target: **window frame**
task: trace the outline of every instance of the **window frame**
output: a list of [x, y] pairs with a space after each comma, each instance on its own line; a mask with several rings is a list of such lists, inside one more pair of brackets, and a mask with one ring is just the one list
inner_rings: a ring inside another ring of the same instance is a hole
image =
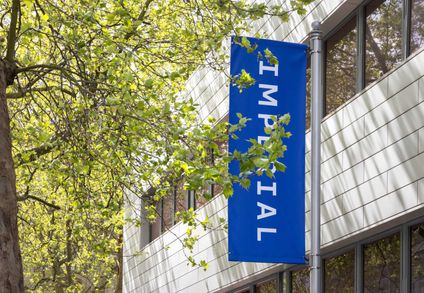
[[[400, 292], [410, 292], [411, 284], [411, 248], [410, 244], [411, 236], [411, 229], [415, 226], [424, 224], [424, 215], [414, 219], [377, 233], [373, 235], [374, 229], [369, 230], [365, 233], [364, 238], [348, 245], [336, 247], [331, 251], [323, 254], [323, 266], [326, 259], [334, 257], [353, 251], [355, 260], [354, 277], [354, 292], [357, 293], [363, 292], [364, 284], [364, 247], [369, 244], [373, 243], [390, 236], [399, 233], [400, 237], [400, 261], [399, 265], [400, 271]], [[244, 285], [225, 292], [230, 293], [236, 293], [248, 288], [250, 293], [255, 293], [255, 285], [270, 280], [277, 278], [277, 293], [288, 293], [292, 292], [292, 272], [307, 268], [307, 266], [297, 265], [293, 265], [283, 269], [281, 271], [250, 282]], [[325, 285], [324, 268], [321, 277], [321, 283], [324, 291]], [[402, 223], [403, 219], [398, 219], [397, 222]]]
[[[355, 17], [356, 17], [356, 28], [357, 32], [356, 47], [357, 56], [356, 57], [356, 91], [354, 95], [346, 99], [346, 102], [363, 91], [365, 88], [370, 87], [376, 82], [382, 78], [381, 77], [368, 85], [365, 85], [365, 72], [366, 38], [365, 32], [366, 22], [366, 15], [365, 10], [368, 5], [375, 0], [366, 0], [361, 3], [339, 23], [323, 37], [323, 72], [323, 86], [322, 93], [324, 98], [323, 101], [323, 118], [337, 111], [328, 112], [326, 111], [327, 99], [326, 87], [328, 82], [326, 73], [327, 53], [327, 41], [339, 31], [345, 25]], [[405, 61], [411, 54], [410, 49], [411, 27], [411, 14], [412, 0], [402, 0], [401, 33], [401, 63]], [[399, 66], [397, 65], [390, 69], [389, 72]], [[338, 108], [346, 103], [342, 103]]]
[[[358, 87], [357, 82], [359, 69], [358, 58], [359, 20], [357, 14], [357, 9], [356, 9], [346, 16], [347, 17], [326, 34], [323, 39], [323, 50], [322, 59], [323, 67], [322, 65], [323, 87], [322, 91], [323, 95], [323, 110], [322, 116], [323, 118], [336, 111], [336, 110], [330, 111], [332, 112], [327, 112], [327, 106], [328, 102], [327, 95], [327, 81], [328, 83], [327, 75], [327, 71], [328, 41], [334, 36], [346, 25], [356, 17], [356, 31], [357, 29], [356, 38], [356, 90], [354, 95], [346, 99], [347, 102], [349, 100], [358, 93]], [[338, 108], [345, 103], [343, 103], [336, 108]]]

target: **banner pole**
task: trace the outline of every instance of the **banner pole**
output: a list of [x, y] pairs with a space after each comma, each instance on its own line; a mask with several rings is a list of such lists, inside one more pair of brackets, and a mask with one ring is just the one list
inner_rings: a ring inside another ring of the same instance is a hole
[[311, 239], [310, 262], [310, 293], [322, 293], [322, 264], [320, 248], [321, 240], [320, 231], [320, 166], [321, 128], [323, 89], [322, 66], [322, 33], [319, 20], [312, 23], [312, 30], [310, 34], [311, 52], [311, 65], [312, 89], [311, 94], [312, 98], [311, 105], [312, 130], [311, 149]]

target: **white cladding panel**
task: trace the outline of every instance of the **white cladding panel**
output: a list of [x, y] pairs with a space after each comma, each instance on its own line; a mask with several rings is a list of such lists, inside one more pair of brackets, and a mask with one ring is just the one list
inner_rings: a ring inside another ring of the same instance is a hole
[[[403, 221], [404, 217], [414, 211], [424, 212], [424, 51], [420, 51], [381, 79], [365, 89], [322, 121], [322, 239], [324, 249], [349, 244], [354, 237], [384, 223], [384, 227], [397, 225]], [[209, 264], [207, 272], [187, 264], [187, 255], [177, 237], [183, 236], [186, 226], [178, 224], [141, 250], [141, 231], [139, 227], [126, 226], [124, 230], [124, 292], [224, 292], [279, 270], [281, 266], [271, 264], [227, 262], [227, 236], [225, 230], [195, 231], [201, 237], [193, 252], [195, 259], [205, 259]], [[289, 23], [281, 25], [274, 17], [255, 29], [264, 30], [273, 38], [299, 42], [305, 39], [314, 19], [326, 20], [323, 30], [331, 28], [361, 1], [347, 1], [321, 0], [310, 5], [309, 13], [305, 17], [292, 16]], [[218, 119], [223, 118], [228, 112], [228, 90], [224, 76], [203, 68], [192, 75], [188, 83], [187, 92], [200, 106], [200, 117], [204, 119], [211, 114]], [[226, 200], [220, 195], [199, 210], [200, 217], [209, 216], [211, 223], [218, 223], [220, 217], [226, 217]], [[310, 133], [306, 133], [307, 146], [306, 157], [306, 245], [309, 250], [310, 210]], [[129, 208], [127, 216], [139, 217], [139, 212]]]

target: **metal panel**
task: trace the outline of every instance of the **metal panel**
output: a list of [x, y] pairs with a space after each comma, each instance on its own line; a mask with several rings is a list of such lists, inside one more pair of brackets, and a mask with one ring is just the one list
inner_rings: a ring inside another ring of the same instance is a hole
[[363, 291], [363, 249], [362, 245], [357, 245], [355, 248], [355, 292], [358, 293], [362, 293]]
[[411, 266], [410, 257], [410, 247], [411, 249], [410, 240], [410, 227], [406, 225], [403, 225], [401, 229], [401, 259], [400, 257], [401, 263], [401, 293], [409, 293], [410, 291]]
[[361, 91], [365, 86], [365, 73], [364, 75], [365, 69], [365, 10], [363, 6], [358, 9], [357, 18], [357, 66], [356, 77], [357, 79], [356, 84], [356, 88], [357, 92]]

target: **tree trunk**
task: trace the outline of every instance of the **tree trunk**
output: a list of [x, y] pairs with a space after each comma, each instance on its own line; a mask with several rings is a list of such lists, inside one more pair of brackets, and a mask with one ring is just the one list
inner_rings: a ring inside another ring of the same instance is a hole
[[123, 289], [123, 241], [122, 243], [123, 236], [121, 233], [119, 236], [119, 242], [120, 246], [118, 252], [117, 267], [118, 271], [117, 282], [115, 290], [115, 293], [122, 293]]
[[16, 179], [15, 174], [12, 156], [10, 127], [9, 122], [10, 122], [6, 98], [6, 87], [13, 82], [13, 71], [6, 61], [0, 59], [0, 293], [7, 293], [11, 292], [16, 293], [24, 292], [22, 263], [20, 250], [18, 240], [17, 213]]

